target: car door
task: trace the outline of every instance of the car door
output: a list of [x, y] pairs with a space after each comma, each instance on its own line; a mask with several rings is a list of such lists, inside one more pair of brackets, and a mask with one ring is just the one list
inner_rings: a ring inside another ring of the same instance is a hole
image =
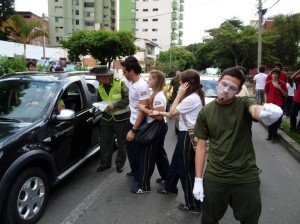
[[[84, 94], [82, 84], [78, 81], [70, 84], [66, 87], [64, 93], [61, 94], [61, 99], [58, 97], [56, 105], [57, 105], [59, 100], [63, 101], [65, 109], [75, 110], [75, 118], [70, 120], [62, 121], [53, 121], [52, 125], [49, 125], [51, 132], [52, 139], [51, 144], [55, 151], [55, 156], [57, 168], [59, 172], [63, 171], [75, 163], [81, 158], [85, 156], [88, 151], [90, 150], [94, 143], [92, 141], [94, 121], [94, 117], [91, 109], [86, 102], [86, 97]], [[57, 113], [57, 108], [54, 107], [53, 114]]]

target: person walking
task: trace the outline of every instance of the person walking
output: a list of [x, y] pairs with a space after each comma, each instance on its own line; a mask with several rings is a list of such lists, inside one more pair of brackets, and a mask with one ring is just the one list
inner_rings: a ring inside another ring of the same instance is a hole
[[[291, 107], [290, 116], [290, 129], [291, 131], [295, 131], [299, 132], [300, 130], [300, 123], [299, 121], [297, 125], [297, 118], [300, 108], [300, 91], [299, 84], [298, 86], [295, 93]], [[299, 82], [300, 80], [300, 69], [293, 74], [292, 73], [291, 79], [295, 82]]]
[[106, 108], [103, 112], [101, 121], [100, 126], [100, 149], [100, 165], [97, 169], [97, 172], [101, 172], [111, 167], [112, 159], [112, 155], [114, 151], [115, 137], [117, 138], [118, 150], [115, 162], [117, 172], [123, 172], [123, 168], [126, 161], [126, 127], [130, 116], [129, 105], [128, 89], [126, 85], [121, 81], [113, 77], [113, 72], [109, 70], [106, 66], [100, 66], [91, 68], [90, 73], [96, 75], [96, 78], [99, 83], [98, 91], [99, 91], [99, 101], [107, 104]]
[[148, 86], [145, 80], [139, 76], [142, 71], [142, 69], [136, 58], [132, 56], [128, 56], [125, 60], [121, 62], [123, 74], [128, 81], [129, 89], [129, 104], [131, 113], [130, 117], [130, 121], [127, 127], [127, 133], [126, 137], [127, 141], [127, 153], [130, 166], [131, 172], [127, 173], [127, 176], [134, 176], [134, 181], [133, 186], [136, 186], [139, 181], [139, 175], [138, 171], [139, 167], [139, 145], [134, 138], [138, 127], [143, 123], [145, 115], [143, 112], [138, 110], [138, 104], [149, 105], [149, 97], [150, 95]]
[[157, 165], [157, 167], [162, 180], [166, 180], [167, 178], [169, 167], [169, 162], [164, 146], [165, 137], [168, 129], [167, 120], [161, 115], [150, 115], [154, 109], [155, 110], [163, 112], [166, 111], [167, 102], [163, 90], [164, 85], [165, 81], [165, 74], [158, 70], [154, 70], [150, 72], [148, 83], [148, 87], [152, 88], [153, 92], [150, 97], [150, 102], [149, 106], [142, 104], [138, 105], [139, 110], [147, 115], [146, 120], [147, 123], [153, 122], [154, 120], [163, 121], [159, 124], [161, 125], [161, 130], [158, 137], [146, 144], [140, 146], [139, 173], [139, 184], [135, 186], [131, 189], [132, 192], [137, 194], [150, 192], [150, 180], [153, 173], [155, 166], [155, 162]]
[[285, 105], [285, 114], [288, 119], [290, 115], [291, 105], [292, 104], [296, 89], [296, 85], [292, 79], [290, 78], [292, 77], [288, 77], [288, 83], [287, 81], [286, 85], [288, 92], [288, 94], [286, 98]]
[[259, 73], [254, 76], [253, 80], [253, 94], [255, 95], [257, 104], [261, 105], [265, 102], [264, 95], [264, 89], [267, 77], [267, 75], [265, 73], [265, 66], [261, 65], [259, 68]]
[[[266, 95], [266, 102], [268, 103], [272, 103], [282, 108], [283, 110], [284, 103], [284, 99], [287, 95], [287, 90], [286, 83], [280, 80], [279, 79], [280, 74], [280, 70], [274, 68], [271, 72], [272, 80], [267, 82], [265, 86], [264, 91]], [[271, 140], [274, 144], [277, 140], [277, 133], [282, 121], [282, 117], [280, 117], [277, 121], [272, 124], [268, 126], [268, 136], [266, 140]]]
[[[239, 66], [230, 68], [224, 70], [218, 81], [217, 88], [217, 99], [204, 106], [198, 116], [194, 130], [194, 134], [198, 139], [196, 149], [195, 164], [196, 174], [193, 192], [195, 198], [203, 202], [202, 213], [202, 224], [207, 224], [218, 223], [224, 215], [229, 205], [232, 207], [235, 218], [245, 224], [257, 224], [261, 213], [261, 209], [260, 182], [256, 164], [255, 154], [253, 146], [251, 129], [253, 120], [261, 121], [268, 125], [274, 122], [282, 115], [282, 111], [280, 107], [271, 104], [257, 105], [254, 98], [248, 97], [236, 97], [245, 81], [245, 70]], [[209, 140], [209, 147], [207, 150], [207, 143]], [[205, 161], [206, 159], [206, 167], [204, 173]]]
[[181, 183], [184, 194], [185, 203], [180, 203], [178, 208], [183, 211], [199, 214], [201, 212], [200, 201], [195, 199], [192, 192], [195, 175], [195, 151], [189, 137], [187, 125], [191, 126], [195, 124], [197, 116], [199, 112], [205, 103], [204, 92], [202, 89], [202, 85], [200, 82], [200, 76], [198, 72], [192, 69], [189, 69], [181, 73], [180, 78], [181, 85], [180, 85], [178, 93], [171, 107], [169, 112], [162, 112], [154, 109], [152, 115], [162, 115], [171, 118], [175, 118], [179, 116], [179, 130], [177, 143], [173, 154], [165, 186], [157, 191], [157, 193], [176, 196], [178, 192], [177, 184], [179, 179]]

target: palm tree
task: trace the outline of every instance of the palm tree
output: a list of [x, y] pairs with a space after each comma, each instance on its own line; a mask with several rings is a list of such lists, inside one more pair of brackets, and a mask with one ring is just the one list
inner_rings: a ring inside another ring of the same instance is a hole
[[8, 34], [7, 38], [11, 41], [16, 42], [24, 45], [24, 54], [26, 57], [26, 45], [32, 40], [38, 37], [44, 37], [42, 36], [48, 37], [48, 33], [43, 30], [43, 25], [41, 22], [37, 21], [27, 22], [24, 18], [19, 15], [14, 15], [8, 19], [4, 22], [2, 23], [0, 27], [2, 31], [6, 31]]

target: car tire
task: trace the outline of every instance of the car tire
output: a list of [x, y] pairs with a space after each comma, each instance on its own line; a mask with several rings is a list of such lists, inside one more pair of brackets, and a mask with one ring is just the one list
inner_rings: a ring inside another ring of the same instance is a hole
[[32, 224], [37, 222], [37, 221], [42, 215], [46, 206], [49, 193], [49, 186], [47, 176], [43, 170], [37, 167], [33, 167], [27, 169], [18, 175], [10, 187], [7, 193], [6, 204], [4, 214], [5, 223], [10, 224]]

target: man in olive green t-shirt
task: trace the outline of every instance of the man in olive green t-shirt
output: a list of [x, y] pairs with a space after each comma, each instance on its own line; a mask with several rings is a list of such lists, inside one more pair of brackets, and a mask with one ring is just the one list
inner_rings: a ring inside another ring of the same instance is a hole
[[[282, 114], [281, 108], [273, 104], [257, 105], [254, 99], [247, 97], [235, 97], [240, 92], [245, 81], [245, 70], [241, 67], [233, 67], [224, 70], [218, 82], [217, 91], [217, 99], [203, 107], [198, 116], [194, 131], [195, 136], [199, 139], [197, 143], [195, 159], [195, 164], [196, 174], [193, 192], [195, 198], [203, 202], [202, 219], [202, 224], [218, 223], [222, 218], [227, 209], [228, 205], [232, 207], [235, 218], [242, 223], [253, 224], [257, 224], [261, 211], [261, 200], [259, 188], [260, 182], [257, 170], [255, 154], [252, 141], [252, 134], [251, 132], [252, 120], [261, 121], [267, 125], [275, 122]], [[207, 165], [204, 173], [204, 168], [206, 153], [207, 153]], [[209, 139], [209, 148], [207, 152], [206, 144]]]

